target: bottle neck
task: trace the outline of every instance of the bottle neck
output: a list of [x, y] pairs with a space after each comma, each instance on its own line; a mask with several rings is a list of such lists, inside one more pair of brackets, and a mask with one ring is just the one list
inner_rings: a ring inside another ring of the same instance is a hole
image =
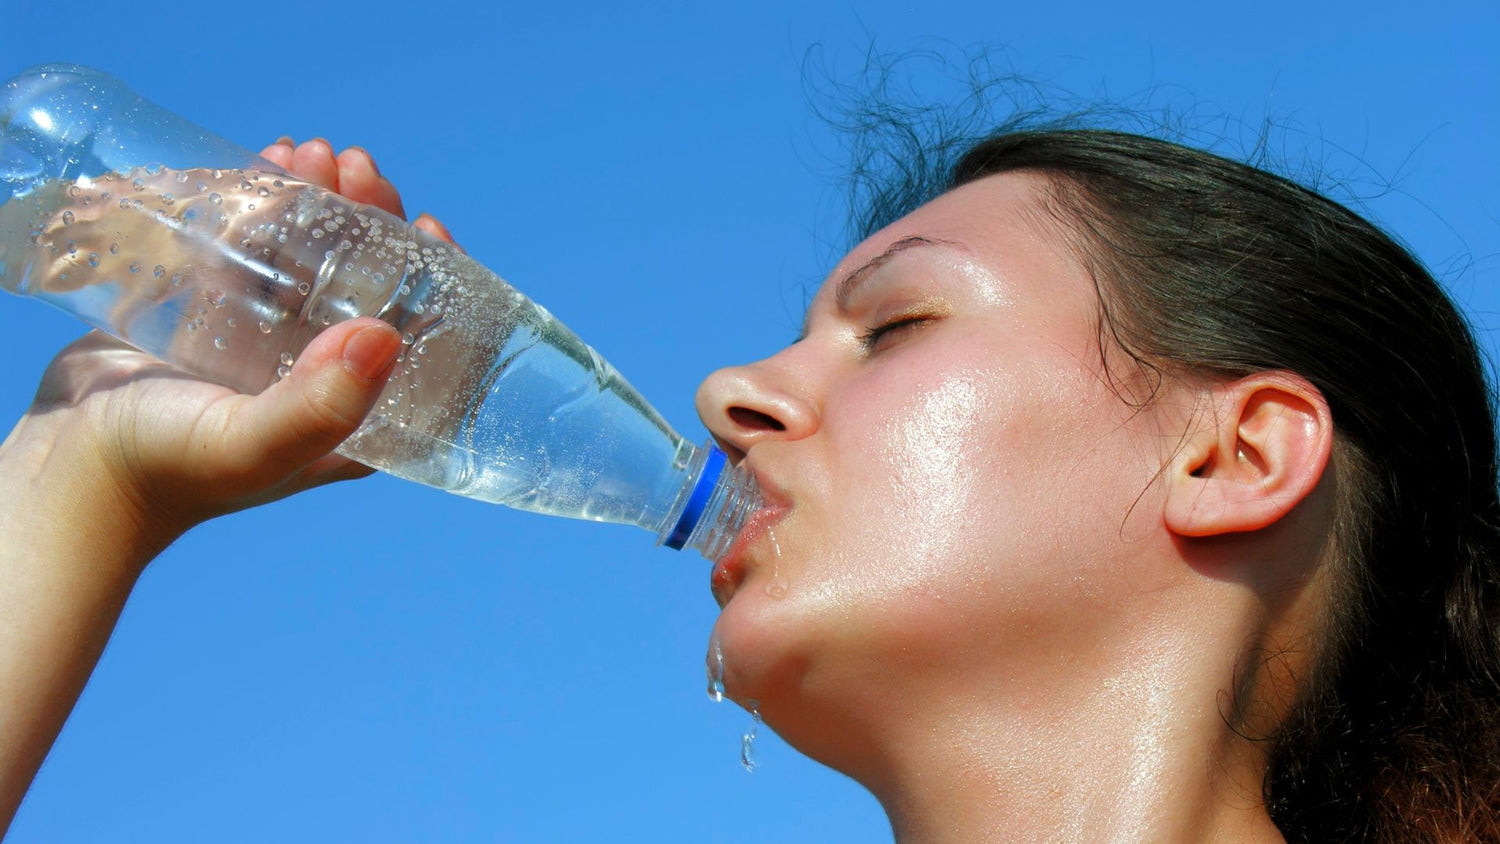
[[746, 469], [730, 465], [724, 452], [709, 444], [697, 449], [689, 462], [684, 492], [658, 537], [660, 543], [675, 549], [691, 548], [715, 562], [726, 553], [752, 514], [762, 507], [762, 501], [753, 475]]

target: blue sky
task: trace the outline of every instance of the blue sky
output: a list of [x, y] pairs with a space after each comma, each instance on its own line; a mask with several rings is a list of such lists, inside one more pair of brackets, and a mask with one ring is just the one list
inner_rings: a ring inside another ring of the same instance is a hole
[[[691, 408], [695, 384], [715, 367], [768, 354], [794, 338], [805, 296], [842, 252], [838, 143], [809, 105], [805, 57], [851, 79], [870, 49], [951, 56], [986, 46], [999, 65], [1079, 95], [1169, 106], [1237, 128], [1274, 120], [1279, 150], [1341, 183], [1434, 269], [1474, 317], [1493, 356], [1500, 322], [1500, 51], [1500, 12], [1493, 3], [1260, 3], [1221, 13], [1215, 4], [1013, 4], [986, 2], [722, 4], [357, 3], [338, 6], [7, 0], [0, 1], [0, 78], [42, 61], [85, 62], [119, 75], [140, 93], [254, 149], [284, 133], [366, 146], [404, 193], [408, 210], [440, 216], [471, 254], [543, 303], [612, 361], [687, 436], [706, 437]], [[705, 698], [702, 658], [715, 613], [704, 561], [655, 547], [644, 531], [523, 515], [380, 476], [223, 519], [188, 534], [148, 569], [103, 660], [14, 824], [10, 841], [865, 841], [890, 837], [879, 807], [856, 786], [762, 733], [760, 769], [747, 775], [737, 761], [748, 714]], [[0, 310], [17, 336], [0, 379], [0, 417], [17, 418], [51, 355], [81, 331], [67, 316], [8, 296]], [[902, 65], [926, 94], [952, 93], [916, 58]]]

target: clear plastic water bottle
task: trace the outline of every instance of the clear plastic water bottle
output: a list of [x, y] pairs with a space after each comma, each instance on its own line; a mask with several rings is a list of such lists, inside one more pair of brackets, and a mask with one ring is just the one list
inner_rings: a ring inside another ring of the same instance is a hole
[[313, 336], [332, 323], [361, 316], [377, 316], [402, 331], [404, 348], [376, 408], [339, 452], [376, 469], [470, 497], [541, 513], [639, 525], [673, 548], [692, 547], [717, 560], [759, 504], [752, 476], [728, 465], [721, 450], [687, 442], [601, 357], [540, 307], [457, 249], [376, 208], [351, 202], [143, 100], [109, 75], [74, 65], [49, 65], [26, 71], [0, 88], [0, 288], [51, 303], [172, 365], [247, 393], [257, 393], [286, 373]]

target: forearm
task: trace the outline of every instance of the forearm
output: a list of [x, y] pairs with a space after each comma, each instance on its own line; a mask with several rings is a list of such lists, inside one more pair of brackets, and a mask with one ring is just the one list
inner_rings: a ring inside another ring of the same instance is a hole
[[95, 666], [141, 570], [172, 538], [152, 534], [121, 492], [91, 460], [88, 451], [59, 442], [55, 420], [27, 418], [0, 447], [0, 835], [7, 826]]

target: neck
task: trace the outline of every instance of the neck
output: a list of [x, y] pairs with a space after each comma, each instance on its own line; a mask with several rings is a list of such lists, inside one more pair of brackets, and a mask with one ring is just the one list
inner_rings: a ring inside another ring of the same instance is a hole
[[1109, 667], [1080, 679], [1051, 678], [1019, 692], [1000, 679], [993, 689], [930, 689], [931, 695], [910, 703], [905, 724], [878, 767], [880, 775], [863, 778], [889, 813], [898, 842], [923, 844], [988, 840], [1070, 840], [1281, 841], [1263, 805], [1261, 785], [1266, 765], [1259, 746], [1235, 733], [1228, 721], [1237, 647], [1220, 648], [1222, 660], [1205, 660], [1205, 639], [1186, 635], [1173, 648], [1156, 641], [1149, 652], [1113, 653], [1094, 664]]

